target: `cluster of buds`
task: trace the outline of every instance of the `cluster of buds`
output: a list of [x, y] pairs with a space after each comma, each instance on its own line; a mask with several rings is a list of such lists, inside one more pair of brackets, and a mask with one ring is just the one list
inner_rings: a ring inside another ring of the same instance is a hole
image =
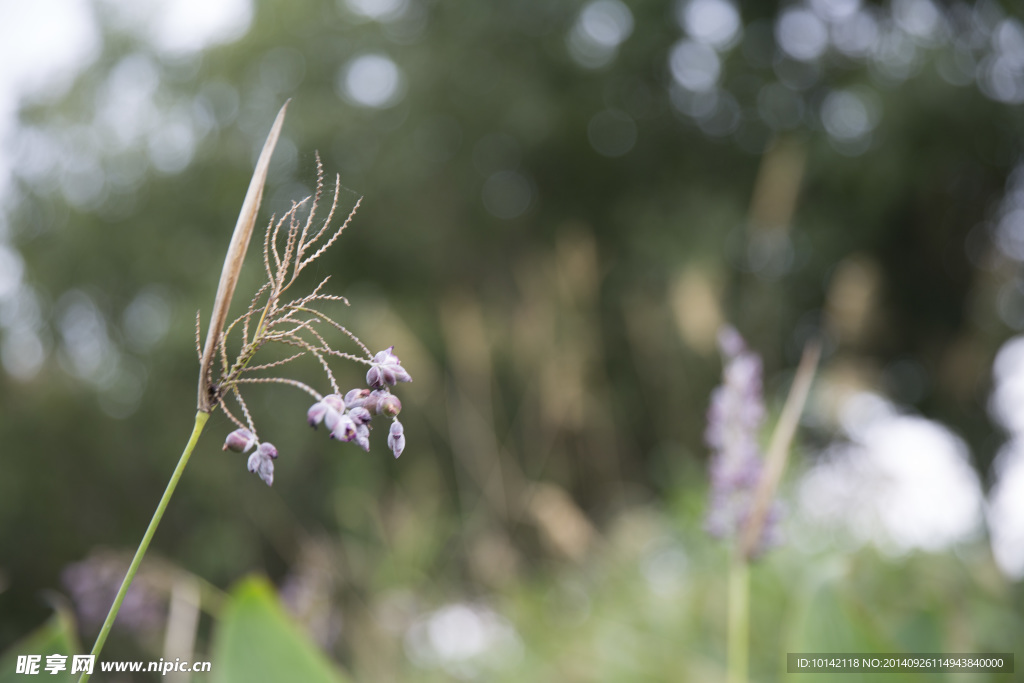
[[[342, 226], [329, 229], [339, 199], [340, 177], [336, 177], [332, 202], [327, 216], [318, 227], [317, 210], [324, 191], [323, 168], [318, 155], [316, 194], [292, 205], [279, 219], [271, 218], [264, 236], [263, 259], [268, 281], [254, 293], [247, 311], [228, 324], [227, 311], [250, 237], [271, 154], [285, 115], [282, 108], [258, 162], [225, 262], [205, 347], [200, 347], [200, 329], [197, 315], [196, 346], [200, 362], [199, 411], [208, 412], [218, 406], [237, 427], [224, 442], [224, 449], [249, 454], [248, 469], [272, 486], [277, 449], [271, 443], [259, 441], [252, 416], [241, 393], [248, 384], [284, 384], [302, 390], [317, 400], [307, 413], [312, 427], [325, 422], [332, 438], [345, 442], [354, 441], [368, 452], [371, 421], [376, 414], [392, 419], [387, 444], [397, 458], [405, 447], [404, 428], [397, 419], [402, 403], [389, 391], [396, 383], [413, 381], [391, 347], [374, 355], [353, 333], [318, 307], [329, 301], [349, 305], [345, 297], [323, 293], [329, 275], [306, 294], [289, 299], [286, 295], [303, 270], [316, 261], [340, 236], [360, 205], [358, 200]], [[269, 376], [262, 374], [306, 356], [317, 359], [333, 392], [325, 396], [304, 383], [286, 376]], [[367, 387], [343, 394], [328, 361], [334, 357], [369, 365], [366, 377]], [[358, 346], [361, 356], [334, 348], [324, 333], [325, 326], [342, 333]], [[259, 351], [270, 343], [290, 347], [292, 355], [265, 363], [253, 362]], [[227, 350], [232, 334], [241, 336], [241, 347], [235, 356]], [[243, 414], [236, 417], [226, 399], [232, 398]], [[308, 205], [306, 220], [299, 219], [300, 207]]]
[[322, 423], [328, 428], [331, 438], [346, 442], [354, 441], [365, 451], [369, 451], [369, 439], [370, 423], [374, 415], [381, 415], [393, 419], [387, 443], [397, 459], [405, 448], [404, 428], [397, 417], [401, 409], [401, 401], [389, 391], [397, 382], [409, 382], [413, 379], [401, 365], [401, 361], [393, 352], [393, 346], [374, 355], [366, 377], [369, 388], [354, 388], [343, 396], [336, 394], [326, 395], [311, 406], [307, 414], [309, 424], [315, 428]]
[[276, 447], [268, 442], [260, 443], [254, 433], [246, 428], [239, 428], [229, 434], [224, 443], [223, 450], [230, 450], [236, 452], [246, 453], [255, 447], [254, 451], [249, 455], [247, 466], [249, 471], [256, 474], [269, 486], [273, 484], [274, 472], [274, 461], [278, 456]]
[[[711, 495], [706, 524], [709, 533], [720, 538], [737, 536], [750, 515], [754, 492], [762, 476], [763, 460], [758, 440], [758, 432], [765, 414], [762, 392], [762, 364], [759, 356], [747, 348], [741, 336], [732, 327], [726, 327], [719, 333], [719, 346], [724, 359], [723, 383], [714, 390], [711, 396], [705, 440], [713, 452], [710, 469]], [[769, 512], [758, 546], [762, 550], [776, 543], [777, 529], [781, 511], [776, 504]]]
[[[392, 419], [387, 444], [397, 459], [405, 448], [404, 428], [397, 417], [402, 407], [399, 398], [390, 392], [390, 387], [400, 382], [412, 382], [411, 377], [393, 351], [393, 346], [373, 356], [366, 378], [369, 388], [355, 388], [345, 394], [335, 393], [320, 397], [307, 411], [308, 423], [315, 428], [322, 423], [327, 427], [331, 438], [344, 442], [354, 442], [368, 452], [370, 447], [369, 437], [372, 418], [377, 414]], [[223, 449], [244, 453], [252, 451], [247, 462], [249, 471], [255, 473], [268, 485], [272, 485], [274, 476], [274, 461], [278, 456], [277, 449], [269, 442], [260, 442], [252, 430], [241, 427], [227, 435]]]

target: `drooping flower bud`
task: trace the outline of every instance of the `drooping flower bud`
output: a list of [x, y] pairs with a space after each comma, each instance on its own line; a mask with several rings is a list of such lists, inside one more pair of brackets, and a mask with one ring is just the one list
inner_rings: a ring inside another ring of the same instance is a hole
[[378, 414], [378, 407], [379, 401], [390, 393], [387, 389], [378, 389], [369, 393], [363, 400], [362, 407], [364, 407], [372, 414]]
[[369, 452], [370, 446], [369, 438], [370, 430], [369, 425], [364, 423], [356, 425], [356, 430], [354, 438], [355, 442], [367, 452]]
[[324, 417], [324, 422], [327, 429], [333, 432], [336, 428], [339, 420], [345, 411], [344, 403], [340, 396], [336, 394], [332, 394], [324, 397], [323, 401], [327, 406], [327, 410]]
[[384, 384], [384, 380], [379, 366], [375, 365], [368, 370], [366, 377], [366, 381], [369, 386], [375, 389], [381, 388]]
[[344, 400], [345, 407], [350, 409], [354, 407], [358, 407], [363, 405], [370, 394], [370, 390], [365, 388], [355, 388], [346, 393]]
[[387, 385], [393, 385], [399, 382], [412, 382], [410, 374], [401, 366], [401, 361], [393, 352], [393, 346], [385, 350], [377, 353], [373, 358], [372, 365], [366, 376], [367, 384], [374, 389], [380, 389]]
[[348, 413], [350, 417], [357, 425], [362, 424], [366, 424], [370, 422], [372, 418], [372, 416], [366, 408], [361, 406], [350, 409]]
[[329, 430], [333, 429], [339, 415], [344, 412], [345, 408], [344, 402], [338, 394], [331, 394], [324, 397], [312, 406], [307, 413], [307, 418], [311, 426], [315, 427], [324, 421]]
[[392, 422], [387, 441], [389, 447], [393, 452], [396, 459], [400, 456], [404, 449], [406, 444], [403, 425], [396, 419]]
[[389, 393], [387, 395], [380, 399], [377, 403], [376, 409], [377, 413], [390, 417], [396, 417], [400, 412], [402, 407], [401, 402], [397, 397]]
[[318, 401], [310, 407], [307, 413], [307, 418], [310, 425], [315, 429], [323, 420], [328, 410], [328, 406], [322, 401]]
[[327, 404], [329, 408], [338, 412], [344, 412], [346, 406], [343, 398], [338, 394], [330, 394], [324, 397], [323, 401]]
[[239, 428], [230, 433], [225, 440], [222, 450], [230, 450], [236, 452], [246, 452], [252, 448], [257, 442], [255, 435], [248, 429]]
[[277, 451], [271, 444], [262, 443], [259, 448], [250, 455], [248, 460], [247, 465], [249, 471], [255, 473], [269, 486], [273, 485], [274, 473], [274, 465], [273, 461], [277, 456]]
[[331, 429], [331, 438], [345, 442], [351, 441], [356, 435], [356, 424], [348, 414], [340, 414]]

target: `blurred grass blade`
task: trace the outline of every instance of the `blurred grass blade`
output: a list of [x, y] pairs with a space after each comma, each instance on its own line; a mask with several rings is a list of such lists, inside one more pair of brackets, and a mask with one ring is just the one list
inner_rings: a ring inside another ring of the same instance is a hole
[[227, 319], [229, 308], [255, 224], [269, 167], [269, 163], [280, 134], [289, 100], [283, 105], [278, 114], [259, 157], [236, 224], [224, 262], [201, 360], [197, 409], [209, 413], [214, 403], [210, 389], [212, 364], [219, 339]]

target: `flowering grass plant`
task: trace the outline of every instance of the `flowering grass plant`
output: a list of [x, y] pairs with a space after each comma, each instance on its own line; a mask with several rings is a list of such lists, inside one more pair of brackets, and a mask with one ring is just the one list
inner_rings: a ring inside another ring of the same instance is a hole
[[[300, 389], [316, 400], [306, 413], [311, 426], [326, 425], [331, 439], [354, 443], [369, 451], [369, 436], [374, 417], [391, 421], [386, 442], [397, 459], [405, 447], [404, 429], [398, 418], [402, 403], [390, 391], [395, 384], [413, 380], [391, 347], [374, 355], [353, 333], [318, 308], [322, 302], [349, 302], [343, 297], [323, 292], [329, 278], [325, 278], [308, 293], [296, 295], [290, 291], [304, 269], [317, 260], [339, 237], [354, 217], [359, 200], [340, 227], [330, 228], [338, 203], [340, 179], [336, 179], [330, 209], [321, 223], [316, 216], [324, 191], [322, 164], [317, 156], [317, 184], [315, 195], [295, 203], [279, 218], [270, 219], [264, 238], [263, 261], [268, 280], [255, 292], [245, 312], [228, 323], [228, 312], [253, 231], [270, 162], [285, 116], [287, 102], [278, 114], [257, 163], [226, 256], [205, 341], [201, 347], [200, 317], [197, 313], [196, 342], [200, 365], [197, 410], [193, 431], [122, 582], [90, 653], [98, 657], [164, 512], [211, 412], [219, 408], [237, 427], [224, 441], [224, 449], [248, 454], [247, 468], [272, 486], [278, 450], [271, 442], [261, 439], [242, 391], [251, 384], [284, 384]], [[322, 369], [330, 393], [322, 394], [307, 383], [278, 374], [281, 367], [306, 356], [313, 356]], [[367, 365], [366, 387], [356, 387], [343, 394], [329, 363], [337, 358]], [[293, 353], [283, 358], [260, 363], [257, 356], [263, 348], [275, 344], [290, 348]], [[338, 332], [356, 347], [358, 353], [339, 350], [328, 340], [331, 332]], [[78, 683], [88, 680], [89, 674], [82, 674]]]
[[728, 326], [719, 333], [719, 346], [724, 359], [723, 383], [712, 392], [705, 441], [713, 452], [710, 471], [711, 491], [706, 527], [711, 536], [730, 539], [734, 542], [728, 581], [727, 683], [746, 683], [748, 670], [749, 630], [749, 573], [751, 561], [781, 541], [779, 526], [782, 508], [774, 498], [788, 459], [789, 450], [799, 418], [805, 404], [820, 354], [820, 347], [814, 342], [807, 346], [765, 457], [758, 443], [758, 432], [765, 414], [762, 390], [762, 366], [760, 357], [748, 348], [737, 331]]

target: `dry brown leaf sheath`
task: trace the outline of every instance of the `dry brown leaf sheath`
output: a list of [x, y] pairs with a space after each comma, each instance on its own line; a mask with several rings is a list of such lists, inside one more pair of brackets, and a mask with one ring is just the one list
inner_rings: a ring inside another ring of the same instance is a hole
[[282, 129], [288, 103], [284, 103], [278, 114], [259, 157], [237, 221], [222, 269], [200, 366], [197, 409], [208, 414], [217, 402], [212, 389], [212, 366], [218, 343], [226, 322], [231, 301], [251, 238], [259, 209], [271, 157]]

